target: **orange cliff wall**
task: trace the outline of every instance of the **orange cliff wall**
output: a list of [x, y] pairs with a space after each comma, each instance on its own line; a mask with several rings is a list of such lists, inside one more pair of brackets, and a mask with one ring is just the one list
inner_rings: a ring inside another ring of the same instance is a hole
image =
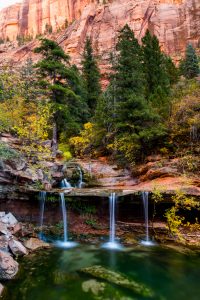
[[0, 37], [6, 39], [8, 36], [10, 40], [15, 40], [17, 35], [30, 35], [35, 36], [38, 34], [44, 33], [46, 25], [51, 25], [54, 31], [58, 30], [58, 29], [64, 25], [66, 21], [70, 23], [74, 20], [80, 17], [82, 11], [85, 6], [93, 0], [24, 0], [21, 4], [12, 5], [0, 11]]

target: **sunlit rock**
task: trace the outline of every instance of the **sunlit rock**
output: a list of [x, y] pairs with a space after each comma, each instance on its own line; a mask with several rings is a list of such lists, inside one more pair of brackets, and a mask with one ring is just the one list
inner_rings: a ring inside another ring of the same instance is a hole
[[39, 249], [45, 248], [49, 248], [51, 246], [47, 243], [43, 242], [43, 241], [36, 238], [30, 238], [30, 239], [24, 242], [24, 246], [28, 249], [33, 251]]

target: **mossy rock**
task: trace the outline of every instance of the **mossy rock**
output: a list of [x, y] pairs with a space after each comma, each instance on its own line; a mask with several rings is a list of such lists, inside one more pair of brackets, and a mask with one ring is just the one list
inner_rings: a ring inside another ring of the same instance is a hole
[[105, 268], [101, 266], [96, 265], [96, 266], [89, 267], [79, 270], [82, 272], [86, 274], [88, 274], [99, 279], [102, 279], [110, 283], [112, 283], [127, 289], [131, 290], [135, 293], [141, 296], [150, 298], [154, 297], [154, 293], [151, 290], [141, 283], [137, 283], [136, 281], [130, 280], [124, 275], [110, 270]]

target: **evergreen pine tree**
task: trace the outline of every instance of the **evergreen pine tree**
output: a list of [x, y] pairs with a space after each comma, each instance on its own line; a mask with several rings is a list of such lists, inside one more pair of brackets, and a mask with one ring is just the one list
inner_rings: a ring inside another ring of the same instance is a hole
[[127, 24], [120, 32], [117, 45], [116, 44], [117, 54], [116, 61], [113, 68], [114, 74], [113, 74], [111, 83], [114, 87], [112, 90], [114, 94], [114, 105], [117, 106], [113, 108], [115, 112], [115, 131], [116, 131], [114, 143], [115, 149], [118, 153], [122, 153], [122, 157], [125, 157], [129, 162], [134, 161], [137, 154], [139, 159], [141, 156], [141, 149], [143, 153], [148, 151], [150, 145], [155, 142], [158, 138], [164, 134], [163, 127], [159, 124], [160, 118], [152, 109], [145, 98], [145, 86], [146, 84], [144, 76], [142, 50], [133, 32]]
[[83, 54], [82, 67], [83, 76], [85, 83], [86, 95], [88, 107], [89, 107], [91, 114], [93, 114], [96, 107], [96, 105], [101, 94], [100, 74], [96, 59], [93, 53], [93, 51], [91, 41], [88, 37], [86, 41]]
[[198, 76], [199, 72], [198, 58], [196, 54], [195, 50], [191, 44], [188, 44], [186, 49], [185, 58], [185, 59], [181, 62], [180, 67], [181, 72], [186, 78], [191, 79], [197, 76]]
[[166, 55], [164, 55], [164, 63], [169, 80], [171, 86], [172, 85], [176, 83], [177, 83], [179, 76], [179, 71], [178, 69], [173, 62], [171, 58], [172, 57], [170, 57]]
[[145, 76], [147, 85], [146, 86], [146, 96], [149, 101], [153, 103], [154, 107], [161, 109], [166, 106], [167, 96], [169, 94], [170, 86], [170, 82], [168, 74], [166, 69], [165, 58], [163, 54], [160, 49], [159, 42], [155, 35], [151, 35], [148, 29], [145, 35], [142, 40], [143, 55], [144, 65]]
[[132, 93], [139, 95], [144, 95], [144, 88], [145, 82], [142, 64], [142, 51], [137, 39], [135, 37], [133, 32], [128, 25], [125, 25], [123, 29], [120, 31], [116, 48], [117, 52], [119, 53], [116, 58], [117, 61], [114, 66], [114, 70], [115, 74], [114, 77], [116, 84], [116, 93], [117, 101], [124, 102], [127, 100]]
[[53, 135], [53, 151], [57, 150], [57, 138], [63, 135], [68, 136], [73, 133], [77, 133], [80, 128], [81, 119], [86, 106], [82, 100], [81, 96], [77, 92], [75, 89], [75, 82], [79, 80], [78, 78], [79, 76], [77, 70], [73, 67], [71, 67], [69, 61], [69, 57], [57, 43], [51, 40], [47, 39], [41, 39], [41, 45], [35, 49], [35, 52], [43, 55], [43, 59], [36, 64], [37, 71], [39, 76], [39, 84], [43, 89], [44, 93], [48, 95], [54, 106]]

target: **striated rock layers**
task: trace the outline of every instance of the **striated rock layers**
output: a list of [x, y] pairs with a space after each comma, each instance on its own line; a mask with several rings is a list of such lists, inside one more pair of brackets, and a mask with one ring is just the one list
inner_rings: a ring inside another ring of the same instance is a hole
[[90, 0], [23, 0], [22, 3], [10, 6], [4, 9], [0, 13], [0, 35], [4, 39], [8, 37], [12, 40], [16, 39], [17, 35], [28, 35], [35, 36], [38, 34], [44, 33], [47, 25], [52, 27], [54, 31], [59, 29], [76, 19], [80, 17], [82, 10], [85, 6], [87, 4], [91, 2]]
[[[53, 35], [64, 49], [72, 56], [73, 62], [79, 62], [85, 39], [87, 35], [91, 37], [96, 53], [100, 55], [102, 72], [107, 70], [108, 54], [113, 48], [116, 41], [117, 33], [122, 26], [128, 23], [140, 40], [147, 28], [159, 38], [162, 49], [168, 54], [172, 55], [175, 60], [179, 60], [184, 51], [186, 45], [189, 41], [197, 48], [200, 42], [200, 0], [93, 0], [24, 0], [22, 4], [17, 4], [4, 9], [0, 13], [0, 37], [5, 39], [8, 36], [11, 40], [16, 38], [17, 35], [30, 35], [34, 36], [44, 32], [47, 24], [52, 27], [54, 32], [62, 28], [62, 31]], [[36, 42], [32, 42], [27, 46], [26, 44], [25, 48], [10, 50], [9, 56], [7, 54], [8, 50], [4, 50], [0, 49], [1, 53], [6, 52], [6, 55], [2, 55], [1, 61], [9, 58], [17, 62], [27, 58], [30, 54]], [[70, 24], [67, 29], [63, 28], [68, 24]]]

